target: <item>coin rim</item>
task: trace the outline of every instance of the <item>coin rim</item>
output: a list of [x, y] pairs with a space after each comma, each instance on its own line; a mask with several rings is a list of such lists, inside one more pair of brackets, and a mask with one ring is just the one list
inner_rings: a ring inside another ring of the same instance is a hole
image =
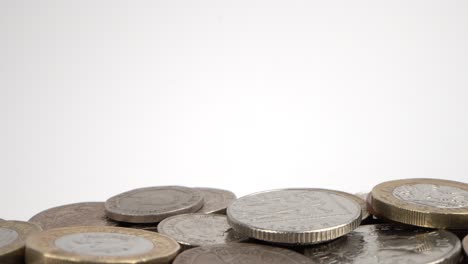
[[0, 260], [5, 258], [9, 258], [13, 255], [22, 254], [22, 252], [17, 252], [24, 250], [25, 243], [25, 239], [30, 235], [42, 231], [42, 228], [38, 225], [34, 223], [13, 220], [9, 221], [0, 221], [0, 227], [13, 230], [17, 232], [18, 236], [15, 240], [8, 244], [0, 248]]
[[303, 255], [299, 253], [289, 249], [271, 246], [267, 245], [263, 245], [250, 243], [232, 243], [228, 244], [221, 244], [206, 246], [192, 248], [185, 251], [178, 255], [174, 260], [172, 264], [191, 264], [194, 262], [186, 263], [188, 262], [183, 262], [182, 258], [188, 258], [191, 260], [198, 255], [191, 256], [189, 255], [197, 254], [196, 251], [205, 250], [209, 250], [213, 248], [239, 247], [246, 248], [260, 248], [266, 251], [271, 252], [280, 253], [284, 253], [285, 256], [289, 258], [293, 258], [294, 261], [299, 264], [307, 264], [311, 263], [309, 259]]
[[[105, 203], [106, 216], [115, 221], [130, 223], [157, 223], [168, 217], [179, 214], [190, 213], [196, 212], [198, 210], [204, 205], [204, 198], [200, 191], [188, 187], [180, 186], [155, 186], [149, 187], [139, 188], [124, 192], [109, 198]], [[163, 211], [151, 213], [141, 213], [129, 212], [128, 210], [124, 210], [117, 207], [117, 202], [125, 197], [126, 195], [137, 192], [151, 190], [162, 190], [164, 189], [180, 190], [190, 194], [191, 192], [192, 196], [187, 202], [172, 210]]]
[[456, 187], [463, 190], [468, 191], [468, 184], [460, 182], [448, 180], [428, 178], [412, 178], [410, 179], [402, 179], [389, 181], [381, 183], [375, 186], [368, 197], [372, 210], [374, 214], [396, 222], [423, 227], [447, 229], [466, 229], [468, 226], [468, 207], [456, 208], [439, 208], [431, 206], [425, 206], [401, 200], [393, 195], [393, 190], [398, 187], [403, 185], [426, 184], [432, 184], [442, 186]]
[[[167, 236], [153, 232], [128, 228], [108, 226], [79, 226], [77, 227], [67, 227], [51, 229], [29, 236], [26, 240], [26, 263], [87, 263], [91, 264], [96, 263], [151, 263], [164, 263], [172, 261], [180, 250], [180, 245], [173, 239]], [[135, 254], [127, 256], [103, 256], [81, 255], [77, 253], [65, 251], [55, 246], [55, 241], [59, 238], [63, 236], [78, 233], [115, 233], [131, 235], [141, 237], [150, 240], [155, 247], [147, 253]], [[160, 252], [162, 246], [165, 251]]]
[[[190, 241], [177, 238], [169, 234], [165, 230], [165, 225], [169, 224], [169, 222], [175, 220], [179, 218], [188, 217], [214, 218], [225, 218], [226, 222], [229, 226], [229, 224], [227, 221], [227, 216], [223, 215], [215, 214], [193, 213], [189, 213], [191, 214], [183, 214], [170, 217], [167, 218], [160, 222], [157, 227], [158, 233], [164, 234], [175, 239], [178, 243], [182, 245], [184, 249], [195, 247], [203, 246], [207, 246], [211, 244], [208, 244], [202, 245], [191, 242]], [[234, 243], [238, 242], [247, 241], [249, 237], [242, 237], [237, 240], [230, 241], [228, 242], [222, 243], [220, 244]], [[231, 231], [235, 232], [234, 230]]]
[[[302, 244], [300, 245], [314, 244], [331, 240], [342, 236], [350, 232], [359, 226], [362, 220], [362, 207], [355, 201], [353, 199], [347, 198], [334, 190], [315, 188], [287, 188], [285, 189], [278, 189], [259, 192], [244, 196], [238, 199], [228, 207], [227, 212], [228, 222], [235, 231], [246, 236], [260, 240], [274, 243], [291, 244]], [[254, 227], [248, 224], [245, 224], [235, 218], [230, 211], [231, 206], [243, 199], [253, 196], [265, 193], [287, 191], [291, 190], [313, 191], [326, 192], [340, 196], [354, 203], [359, 211], [358, 217], [350, 222], [339, 225], [318, 230], [304, 231], [277, 231]]]
[[[224, 195], [222, 196], [229, 195], [229, 198], [233, 198], [232, 199], [229, 203], [219, 207], [220, 208], [215, 208], [205, 211], [204, 210], [205, 205], [204, 205], [195, 213], [214, 214], [226, 214], [227, 207], [233, 202], [237, 199], [237, 198], [236, 194], [231, 191], [223, 189], [214, 188], [208, 187], [194, 187], [193, 189], [199, 190], [205, 198], [205, 197], [204, 192], [207, 190], [213, 190], [219, 192], [220, 192]], [[206, 203], [206, 199], [205, 199], [205, 203]]]

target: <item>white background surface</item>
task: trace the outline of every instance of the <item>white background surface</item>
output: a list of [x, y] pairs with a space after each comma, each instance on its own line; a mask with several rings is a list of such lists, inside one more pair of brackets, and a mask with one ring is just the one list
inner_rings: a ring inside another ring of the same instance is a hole
[[0, 218], [25, 220], [45, 208], [72, 202], [102, 200], [120, 192], [137, 187], [172, 184], [226, 188], [240, 195], [273, 188], [301, 186], [331, 188], [352, 192], [369, 190], [379, 182], [404, 177], [434, 177], [468, 182], [468, 1], [258, 1], [36, 1], [0, 0]]

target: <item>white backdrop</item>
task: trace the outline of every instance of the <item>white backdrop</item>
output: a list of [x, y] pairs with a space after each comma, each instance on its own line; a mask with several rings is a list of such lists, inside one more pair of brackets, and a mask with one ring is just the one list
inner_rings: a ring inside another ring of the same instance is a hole
[[38, 1], [0, 0], [0, 218], [25, 220], [37, 212], [52, 206], [81, 201], [104, 200], [117, 193], [137, 187], [174, 184], [190, 186], [208, 186], [230, 189], [240, 196], [252, 192], [275, 188], [298, 186], [332, 188], [352, 192], [369, 190], [380, 181], [409, 177], [434, 177], [468, 182], [468, 1], [362, 1], [300, 1], [296, 0], [180, 1]]

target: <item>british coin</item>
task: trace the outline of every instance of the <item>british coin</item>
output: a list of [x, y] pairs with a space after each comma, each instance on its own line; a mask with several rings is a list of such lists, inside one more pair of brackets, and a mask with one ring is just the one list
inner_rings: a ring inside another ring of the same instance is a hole
[[199, 191], [203, 194], [204, 198], [204, 206], [196, 213], [200, 213], [211, 214], [209, 213], [226, 214], [226, 208], [236, 199], [236, 195], [229, 191], [220, 189], [210, 188], [193, 188]]
[[238, 263], [253, 264], [311, 264], [311, 261], [306, 257], [296, 252], [287, 249], [269, 246], [252, 244], [230, 243], [230, 244], [207, 246], [190, 249], [177, 256], [173, 263], [174, 264], [240, 264]]
[[117, 227], [84, 226], [82, 227], [68, 227], [52, 229], [33, 235], [27, 238], [26, 243], [26, 263], [42, 264], [51, 263], [63, 264], [67, 263], [85, 263], [90, 264], [113, 263], [170, 263], [177, 254], [180, 249], [179, 244], [171, 238], [154, 232]]
[[105, 205], [107, 216], [112, 219], [118, 221], [132, 223], [154, 223], [159, 222], [168, 217], [179, 214], [196, 212], [202, 207], [204, 202], [202, 194], [198, 191], [190, 188], [178, 186], [162, 186], [160, 187], [149, 187], [132, 190], [115, 196], [107, 200]]
[[[362, 221], [366, 220], [369, 216], [370, 215], [367, 209], [367, 204], [365, 199], [363, 199], [357, 195], [354, 195], [346, 192], [333, 190], [337, 194], [339, 194], [345, 196], [345, 197], [353, 200], [359, 204], [362, 212], [361, 215]], [[326, 190], [325, 188], [324, 190]]]
[[380, 264], [403, 263], [425, 264], [430, 263], [444, 263], [455, 264], [460, 260], [461, 254], [461, 245], [459, 239], [453, 234], [447, 231], [441, 230], [432, 230], [407, 226], [384, 224], [378, 225], [367, 225], [361, 226], [347, 235], [332, 242], [305, 249], [304, 254], [308, 257], [315, 263], [341, 263], [345, 264], [360, 263], [376, 263]]
[[42, 227], [43, 230], [47, 230], [52, 228], [78, 226], [118, 226], [117, 222], [112, 221], [106, 216], [104, 204], [103, 202], [83, 202], [81, 203], [69, 204], [48, 209], [39, 213], [32, 217], [29, 221], [37, 224]]
[[361, 219], [361, 208], [358, 203], [332, 190], [303, 188], [305, 189], [286, 189], [261, 192], [245, 196], [234, 201], [227, 209], [228, 222], [235, 231], [249, 237], [273, 243], [290, 244], [309, 244], [318, 243], [334, 239], [350, 232], [359, 226]]
[[186, 214], [169, 217], [162, 221], [158, 226], [158, 232], [169, 236], [173, 238], [185, 248], [218, 244], [246, 241], [248, 238], [239, 234], [233, 230], [228, 223], [226, 216], [214, 214], [200, 214]]
[[448, 180], [430, 179], [405, 179], [381, 183], [373, 188], [370, 198], [371, 206], [377, 216], [381, 216], [392, 221], [423, 227], [451, 229], [468, 229], [468, 184]]
[[41, 231], [40, 227], [34, 224], [26, 222], [18, 221], [0, 221], [0, 263], [12, 264], [24, 262], [24, 251], [25, 239], [30, 235]]

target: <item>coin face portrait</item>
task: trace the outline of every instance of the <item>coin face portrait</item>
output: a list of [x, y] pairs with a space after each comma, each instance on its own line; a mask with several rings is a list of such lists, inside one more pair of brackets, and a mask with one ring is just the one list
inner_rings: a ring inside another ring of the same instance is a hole
[[393, 195], [399, 199], [408, 202], [420, 205], [429, 206], [446, 209], [459, 208], [468, 207], [468, 191], [456, 187], [431, 184], [413, 184], [411, 185], [404, 185], [396, 187], [393, 191]]
[[181, 244], [188, 246], [201, 246], [234, 242], [237, 242], [247, 240], [247, 237], [240, 235], [231, 228], [227, 221], [226, 216], [222, 215], [210, 215], [200, 214], [190, 214], [174, 216], [163, 220], [158, 226], [158, 232], [169, 236], [173, 238]]
[[175, 259], [174, 264], [311, 264], [310, 260], [306, 257], [296, 252], [281, 248], [249, 244], [244, 244], [232, 243], [234, 244], [219, 245], [200, 247], [185, 251]]
[[0, 227], [0, 248], [1, 248], [10, 244], [19, 238], [19, 234], [14, 230], [13, 229], [5, 228]]
[[444, 263], [448, 260], [458, 259], [460, 252], [460, 243], [456, 236], [446, 231], [429, 230], [420, 228], [383, 224], [381, 225], [370, 225], [362, 226], [345, 236], [329, 243], [306, 249], [304, 253], [307, 256], [315, 263], [377, 263], [381, 264], [400, 263]]
[[154, 248], [154, 244], [149, 240], [142, 237], [127, 234], [109, 233], [76, 233], [63, 236], [54, 241], [56, 247], [65, 251], [84, 255], [95, 256], [128, 256], [142, 254], [150, 251]]
[[234, 219], [248, 225], [262, 229], [269, 229], [277, 231], [308, 231], [316, 229], [322, 229], [348, 223], [360, 217], [361, 213], [361, 207], [355, 202], [342, 196], [325, 191], [313, 191], [297, 189], [285, 190], [266, 192], [244, 197], [237, 200], [228, 209], [228, 215]]

